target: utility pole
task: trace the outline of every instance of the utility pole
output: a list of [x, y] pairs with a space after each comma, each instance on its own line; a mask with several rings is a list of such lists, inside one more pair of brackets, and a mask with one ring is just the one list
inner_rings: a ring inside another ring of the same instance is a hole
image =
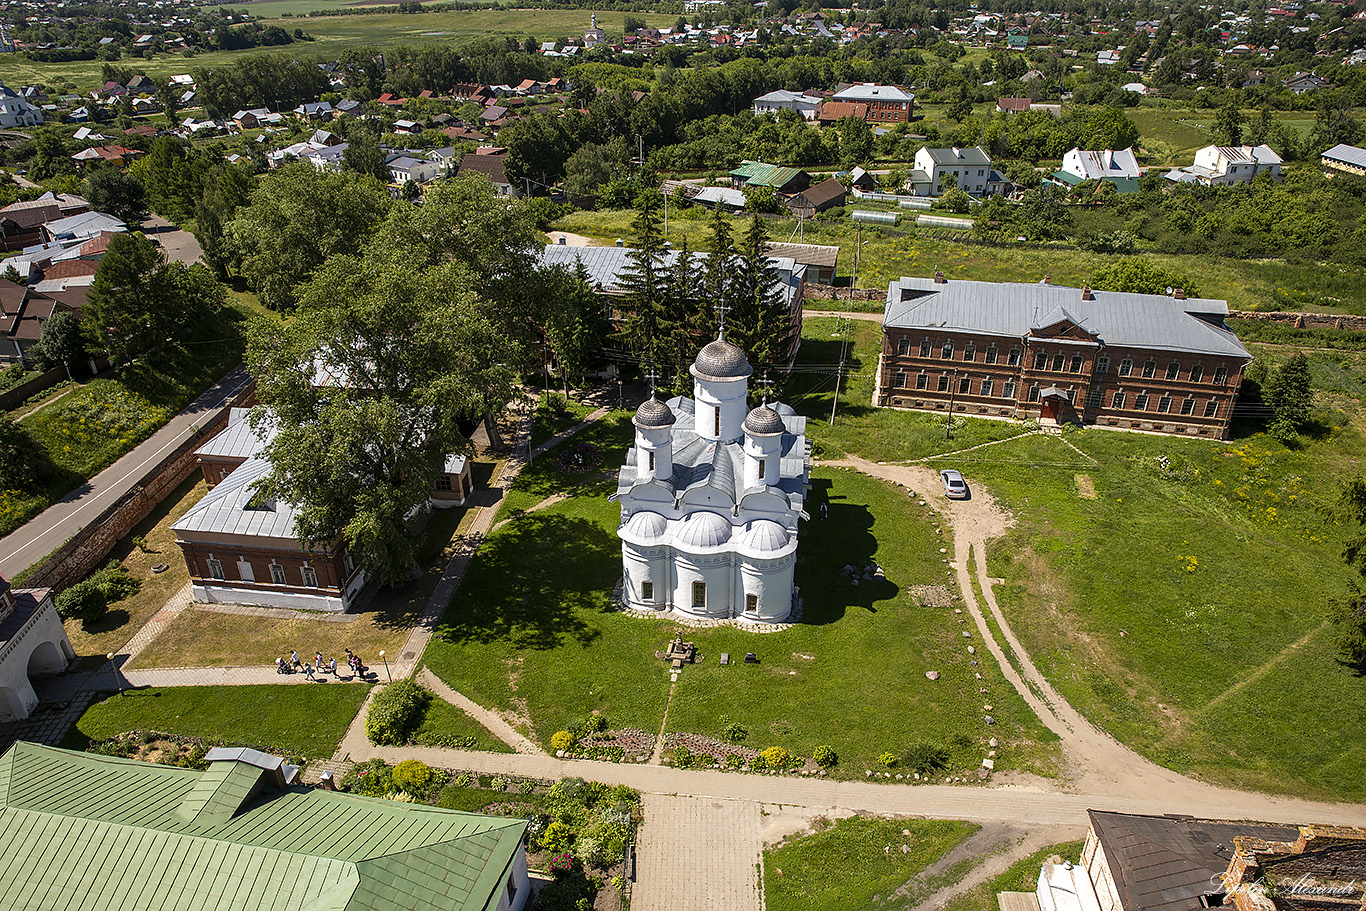
[[958, 375], [958, 369], [953, 369], [950, 387], [950, 399], [948, 413], [946, 419], [946, 425], [945, 429], [946, 435], [946, 440], [951, 439], [951, 423], [955, 401]]
[[[846, 357], [848, 340], [847, 335], [850, 325], [847, 316], [838, 317], [843, 324], [844, 337], [841, 342], [841, 352], [837, 370], [835, 391], [830, 421], [830, 425], [834, 426], [842, 375]], [[851, 279], [850, 293], [846, 301], [846, 312], [851, 308], [854, 290], [856, 286], [859, 261], [859, 253], [861, 246], [861, 222], [856, 227], [856, 245], [853, 275]]]

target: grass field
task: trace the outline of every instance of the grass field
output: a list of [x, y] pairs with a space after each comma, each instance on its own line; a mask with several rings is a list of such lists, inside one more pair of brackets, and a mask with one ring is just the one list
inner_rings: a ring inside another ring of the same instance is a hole
[[[1002, 282], [1039, 282], [1047, 273], [1054, 284], [1081, 287], [1097, 269], [1120, 258], [1059, 246], [965, 244], [943, 239], [915, 229], [863, 227], [857, 287], [885, 289], [890, 282], [907, 275], [929, 276], [939, 268], [951, 279]], [[1145, 254], [1163, 267], [1197, 277], [1204, 296], [1227, 300], [1231, 309], [1274, 310], [1273, 291], [1279, 288], [1308, 289], [1342, 302], [1332, 312], [1366, 313], [1366, 284], [1361, 283], [1359, 270], [1328, 264], [1291, 264], [1275, 260], [1248, 261], [1209, 256]], [[554, 229], [584, 235], [609, 245], [620, 237], [631, 243], [631, 211], [574, 212], [554, 222]], [[841, 249], [838, 267], [841, 283], [846, 284], [853, 271], [858, 230], [848, 219], [837, 221], [815, 221], [804, 226], [805, 243], [838, 245]], [[698, 208], [680, 211], [671, 206], [669, 240], [678, 245], [686, 237], [692, 250], [706, 249], [710, 211]], [[796, 219], [775, 217], [767, 220], [770, 238], [777, 241], [795, 240]], [[882, 311], [882, 302], [875, 301], [855, 308]], [[739, 215], [737, 228], [737, 235], [749, 217]]]
[[894, 892], [973, 834], [978, 826], [958, 821], [904, 819], [855, 816], [843, 819], [820, 832], [790, 839], [764, 851], [763, 878], [765, 907], [771, 911], [842, 911], [903, 906], [894, 901]]
[[[845, 471], [817, 473], [814, 496], [831, 498], [830, 519], [806, 525], [797, 571], [808, 613], [792, 630], [762, 636], [726, 628], [685, 631], [707, 659], [682, 673], [670, 715], [669, 730], [716, 736], [722, 715], [749, 727], [751, 747], [781, 746], [808, 757], [817, 745], [830, 744], [842, 757], [840, 774], [860, 778], [883, 751], [899, 752], [915, 740], [938, 740], [951, 749], [956, 765], [975, 768], [984, 754], [981, 704], [991, 703], [998, 724], [990, 730], [1003, 744], [998, 766], [1054, 774], [1057, 745], [990, 665], [971, 667], [951, 609], [921, 607], [917, 586], [943, 586], [948, 580], [931, 520], [896, 489]], [[620, 573], [620, 552], [615, 533], [620, 508], [606, 499], [613, 484], [564, 477], [545, 458], [519, 477], [504, 505], [523, 509], [554, 493], [573, 492], [573, 497], [516, 519], [489, 536], [424, 658], [430, 669], [475, 701], [524, 716], [532, 736], [541, 742], [595, 710], [605, 713], [612, 727], [659, 731], [670, 686], [667, 665], [653, 657], [680, 630], [669, 623], [609, 611], [610, 592]], [[604, 466], [618, 466], [632, 431], [622, 412], [575, 437], [595, 441], [606, 451]], [[853, 589], [839, 574], [840, 566], [881, 562], [890, 582]], [[763, 664], [721, 667], [716, 659], [722, 651], [736, 655], [759, 651]], [[850, 711], [848, 693], [853, 685], [876, 711]], [[933, 685], [922, 675], [931, 668], [942, 673]]]
[[434, 695], [428, 702], [421, 721], [413, 733], [413, 742], [428, 745], [449, 745], [458, 748], [490, 752], [511, 753], [513, 749], [493, 735], [470, 715]]
[[181, 687], [126, 691], [122, 696], [113, 695], [88, 707], [62, 745], [75, 749], [129, 731], [152, 731], [199, 738], [215, 743], [256, 747], [272, 753], [316, 759], [330, 758], [370, 689], [363, 685], [341, 686], [272, 685]]
[[1004, 872], [949, 900], [944, 906], [944, 911], [1000, 911], [996, 895], [1002, 891], [1034, 892], [1038, 883], [1041, 865], [1054, 855], [1077, 863], [1080, 859], [1083, 842], [1077, 841], [1050, 845], [1013, 864]]

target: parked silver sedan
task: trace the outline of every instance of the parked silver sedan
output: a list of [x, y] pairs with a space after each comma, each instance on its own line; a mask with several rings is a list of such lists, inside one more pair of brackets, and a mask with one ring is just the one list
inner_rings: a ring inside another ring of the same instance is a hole
[[945, 495], [950, 498], [960, 499], [967, 498], [969, 494], [967, 486], [959, 471], [951, 469], [946, 469], [939, 472], [944, 487]]

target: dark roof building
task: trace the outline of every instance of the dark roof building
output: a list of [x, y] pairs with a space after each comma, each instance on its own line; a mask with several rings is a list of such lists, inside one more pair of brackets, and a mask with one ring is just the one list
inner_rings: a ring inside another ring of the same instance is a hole
[[789, 199], [787, 205], [792, 214], [799, 218], [811, 218], [816, 214], [830, 208], [844, 205], [847, 195], [847, 188], [837, 179], [832, 177], [821, 183], [807, 188]]
[[474, 153], [468, 153], [462, 158], [457, 173], [457, 177], [473, 172], [482, 174], [492, 182], [499, 195], [521, 196], [510, 182], [505, 173], [505, 156], [501, 155]]

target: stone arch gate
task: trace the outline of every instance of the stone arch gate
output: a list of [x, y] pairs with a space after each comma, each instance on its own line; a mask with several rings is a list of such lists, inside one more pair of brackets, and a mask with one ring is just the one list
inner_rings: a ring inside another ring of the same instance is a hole
[[0, 606], [9, 608], [7, 615], [0, 619], [0, 722], [25, 720], [38, 704], [39, 700], [31, 682], [32, 678], [62, 673], [76, 657], [49, 594], [43, 590], [28, 591], [0, 592]]

